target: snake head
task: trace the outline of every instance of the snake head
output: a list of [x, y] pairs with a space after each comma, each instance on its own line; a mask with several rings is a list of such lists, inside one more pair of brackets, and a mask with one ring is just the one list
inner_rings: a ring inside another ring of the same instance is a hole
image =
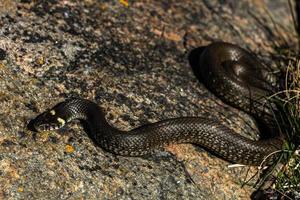
[[41, 132], [56, 130], [61, 128], [65, 125], [66, 121], [58, 115], [55, 109], [51, 109], [39, 115], [34, 119], [33, 126], [36, 130], [36, 131]]

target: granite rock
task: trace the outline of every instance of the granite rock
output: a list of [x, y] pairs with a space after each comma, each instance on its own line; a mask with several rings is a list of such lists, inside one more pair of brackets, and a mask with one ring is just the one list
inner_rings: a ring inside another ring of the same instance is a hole
[[82, 1], [34, 0], [2, 0], [0, 7], [0, 187], [0, 199], [248, 199], [254, 188], [244, 183], [258, 170], [252, 167], [228, 168], [229, 163], [191, 144], [171, 145], [148, 156], [134, 158], [118, 156], [105, 151], [93, 143], [77, 122], [57, 132], [35, 133], [26, 128], [29, 121], [44, 110], [69, 97], [81, 97], [90, 99], [98, 103], [104, 110], [108, 121], [114, 126], [123, 130], [129, 130], [140, 125], [172, 117], [187, 116], [199, 116], [210, 113], [211, 118], [219, 119], [223, 124], [248, 137], [257, 138], [257, 130], [253, 121], [249, 116], [224, 104], [213, 95], [197, 80], [189, 63], [189, 53], [195, 48], [220, 40], [230, 42], [252, 51], [269, 66], [275, 69], [280, 61], [276, 48], [295, 48], [297, 41], [288, 4], [285, 0], [271, 1], [248, 0], [240, 1], [187, 1], [130, 1], [127, 6], [126, 1], [106, 1], [86, 0]]

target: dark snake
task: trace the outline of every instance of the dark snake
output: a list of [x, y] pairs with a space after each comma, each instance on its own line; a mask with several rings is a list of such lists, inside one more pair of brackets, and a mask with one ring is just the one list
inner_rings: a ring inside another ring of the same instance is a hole
[[[255, 141], [242, 136], [220, 123], [220, 121], [211, 119], [205, 116], [193, 117], [182, 117], [163, 120], [155, 123], [150, 123], [128, 131], [119, 130], [110, 125], [106, 120], [104, 114], [99, 106], [95, 103], [86, 99], [76, 98], [72, 98], [58, 104], [51, 109], [41, 114], [34, 119], [34, 126], [37, 131], [47, 131], [61, 128], [67, 123], [75, 119], [83, 120], [88, 126], [89, 131], [98, 145], [106, 150], [115, 154], [126, 156], [139, 156], [151, 153], [155, 149], [171, 143], [192, 143], [200, 146], [230, 162], [248, 165], [259, 165], [271, 155], [282, 149], [283, 141], [278, 137], [274, 137], [262, 139]], [[205, 48], [199, 57], [199, 67], [201, 80], [208, 89], [225, 102], [232, 106], [240, 109], [251, 115], [256, 119], [269, 126], [273, 126], [273, 110], [266, 97], [274, 92], [274, 79], [256, 57], [247, 51], [235, 45], [222, 42], [217, 42], [209, 45]]]

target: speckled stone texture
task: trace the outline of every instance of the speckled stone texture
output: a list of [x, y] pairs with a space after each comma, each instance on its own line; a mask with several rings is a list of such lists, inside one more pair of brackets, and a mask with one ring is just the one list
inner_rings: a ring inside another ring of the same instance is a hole
[[128, 6], [124, 3], [117, 1], [77, 0], [79, 1], [41, 0], [1, 0], [0, 9], [0, 199], [248, 199], [254, 188], [243, 184], [258, 170], [248, 167], [228, 168], [229, 163], [208, 153], [204, 150], [190, 144], [174, 145], [158, 150], [156, 154], [139, 158], [123, 157], [106, 152], [93, 143], [78, 123], [73, 123], [62, 131], [39, 134], [26, 129], [27, 122], [39, 113], [68, 97], [80, 96], [97, 102], [107, 113], [107, 120], [114, 126], [127, 131], [142, 124], [172, 117], [187, 116], [199, 116], [206, 113], [233, 129], [245, 135], [256, 137], [257, 133], [253, 122], [247, 115], [225, 105], [205, 89], [195, 76], [188, 60], [191, 50], [218, 40], [234, 43], [252, 51], [269, 66], [276, 67], [280, 61], [276, 48], [295, 48], [297, 41], [287, 1], [283, 0], [203, 1], [176, 0], [172, 1], [130, 1]]

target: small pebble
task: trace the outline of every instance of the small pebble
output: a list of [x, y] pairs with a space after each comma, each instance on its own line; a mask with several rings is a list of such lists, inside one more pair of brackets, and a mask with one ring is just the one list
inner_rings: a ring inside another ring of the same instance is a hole
[[6, 51], [0, 48], [0, 60], [4, 60], [6, 56]]

